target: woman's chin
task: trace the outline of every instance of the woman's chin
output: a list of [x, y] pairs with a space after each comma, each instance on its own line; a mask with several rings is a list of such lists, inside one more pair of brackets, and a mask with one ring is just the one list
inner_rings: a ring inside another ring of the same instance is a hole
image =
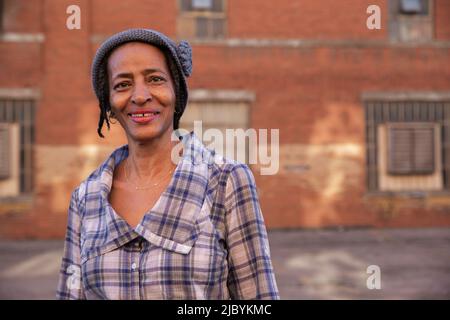
[[130, 130], [130, 132], [129, 136], [133, 141], [140, 142], [150, 141], [161, 137], [164, 135], [164, 130], [163, 132], [162, 128], [157, 127], [155, 128], [150, 127], [146, 128], [140, 128], [136, 130]]

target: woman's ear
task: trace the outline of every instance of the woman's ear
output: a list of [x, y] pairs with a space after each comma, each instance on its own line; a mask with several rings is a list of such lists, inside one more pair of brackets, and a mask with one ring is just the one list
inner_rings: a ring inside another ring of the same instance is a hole
[[108, 119], [111, 124], [114, 124], [118, 122], [116, 121], [112, 122], [112, 119], [117, 120], [115, 113], [111, 110], [108, 113]]

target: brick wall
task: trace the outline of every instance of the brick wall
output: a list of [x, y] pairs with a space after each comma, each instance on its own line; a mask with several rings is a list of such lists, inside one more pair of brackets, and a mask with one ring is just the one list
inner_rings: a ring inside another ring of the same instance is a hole
[[[276, 7], [272, 1], [228, 1], [228, 38], [237, 39], [238, 43], [230, 44], [226, 40], [213, 43], [194, 43], [194, 73], [189, 81], [191, 89], [222, 89], [247, 90], [255, 93], [256, 98], [250, 107], [250, 123], [253, 128], [280, 128], [280, 173], [274, 176], [260, 176], [255, 165], [254, 169], [264, 215], [269, 228], [348, 226], [407, 227], [450, 226], [450, 197], [436, 196], [419, 199], [367, 196], [365, 184], [365, 127], [361, 93], [368, 91], [449, 91], [450, 80], [449, 56], [450, 16], [450, 7], [445, 0], [436, 0], [435, 37], [439, 42], [420, 45], [389, 44], [387, 28], [387, 1], [348, 0], [344, 1], [279, 0]], [[97, 137], [98, 107], [90, 86], [90, 63], [97, 47], [105, 36], [129, 27], [151, 27], [176, 37], [177, 7], [175, 1], [141, 1], [71, 0], [25, 1], [5, 1], [10, 9], [4, 30], [10, 33], [44, 35], [44, 40], [26, 42], [0, 41], [0, 88], [36, 88], [40, 90], [36, 121], [35, 172], [35, 194], [27, 202], [0, 202], [0, 238], [62, 237], [65, 229], [67, 207], [71, 190], [100, 163], [113, 148], [125, 142], [121, 129], [115, 125], [104, 140]], [[366, 8], [371, 3], [378, 3], [382, 10], [382, 30], [370, 31], [365, 27]], [[70, 31], [65, 26], [67, 5], [78, 4], [82, 11], [82, 29]], [[248, 42], [249, 38], [267, 41], [263, 42]]]
[[[312, 39], [381, 39], [385, 37], [386, 32], [385, 28], [375, 33], [366, 28], [366, 8], [372, 4], [378, 4], [382, 11], [386, 12], [386, 0], [379, 1], [363, 0], [348, 0], [342, 1], [324, 0], [320, 1], [300, 0], [295, 1], [287, 0], [278, 0], [275, 6], [273, 1], [263, 1], [244, 0], [240, 1], [228, 1], [229, 5], [228, 11], [229, 17], [229, 37], [234, 38], [270, 38], [287, 39], [291, 38]], [[388, 15], [382, 15], [384, 26]]]

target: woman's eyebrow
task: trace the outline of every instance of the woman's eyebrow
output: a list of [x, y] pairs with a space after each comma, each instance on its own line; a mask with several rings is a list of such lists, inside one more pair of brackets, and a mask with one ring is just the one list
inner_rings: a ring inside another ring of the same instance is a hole
[[[151, 73], [160, 72], [165, 74], [166, 73], [162, 70], [157, 68], [148, 68], [140, 72], [144, 75], [151, 74]], [[113, 77], [113, 80], [117, 78], [133, 78], [133, 73], [130, 73], [124, 72], [118, 74]]]

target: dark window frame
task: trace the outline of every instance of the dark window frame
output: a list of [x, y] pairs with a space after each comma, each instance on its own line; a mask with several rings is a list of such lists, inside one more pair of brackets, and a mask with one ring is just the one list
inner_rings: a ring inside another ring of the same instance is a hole
[[24, 99], [8, 98], [0, 98], [0, 122], [7, 123], [17, 123], [19, 126], [20, 137], [19, 166], [19, 196], [28, 195], [32, 195], [34, 188], [34, 156], [35, 134], [35, 124], [36, 102], [34, 99], [22, 98]]
[[4, 1], [2, 0], [0, 0], [0, 32], [1, 34], [4, 30]]
[[[423, 99], [419, 98], [407, 99], [372, 98], [370, 93], [363, 98], [364, 112], [365, 116], [366, 166], [366, 188], [369, 193], [373, 193], [384, 192], [379, 189], [378, 154], [378, 137], [377, 130], [379, 124], [396, 123], [427, 122], [439, 123], [440, 128], [441, 146], [441, 155], [443, 182], [443, 192], [450, 192], [450, 98], [438, 99]], [[379, 93], [374, 96], [380, 96]]]

